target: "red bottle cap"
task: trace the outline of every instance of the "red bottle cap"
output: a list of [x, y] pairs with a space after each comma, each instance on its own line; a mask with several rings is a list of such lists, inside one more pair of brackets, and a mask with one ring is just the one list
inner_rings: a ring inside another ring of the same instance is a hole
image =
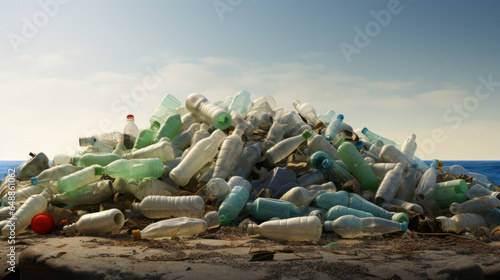
[[47, 234], [49, 233], [56, 227], [54, 217], [49, 213], [44, 212], [36, 215], [32, 218], [31, 223], [31, 227], [35, 233], [42, 235], [43, 234]]
[[134, 116], [131, 114], [129, 114], [129, 116], [128, 114], [126, 118], [129, 119], [134, 119]]

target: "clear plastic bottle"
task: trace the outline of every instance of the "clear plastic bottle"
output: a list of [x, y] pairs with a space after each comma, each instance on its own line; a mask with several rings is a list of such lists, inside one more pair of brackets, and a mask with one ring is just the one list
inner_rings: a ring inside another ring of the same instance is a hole
[[127, 123], [124, 128], [123, 133], [131, 136], [135, 139], [137, 138], [139, 131], [139, 130], [136, 124], [135, 123], [135, 119], [133, 115], [130, 114], [126, 116]]
[[347, 215], [339, 218], [334, 221], [329, 221], [325, 222], [325, 230], [329, 231], [333, 231], [340, 235], [343, 238], [354, 238], [366, 236], [373, 236], [402, 231], [407, 231], [407, 222], [400, 223], [376, 217], [359, 218], [352, 215]]
[[402, 152], [397, 149], [394, 145], [389, 144], [383, 146], [379, 155], [379, 157], [382, 162], [391, 163], [402, 163], [406, 166], [408, 166], [411, 164], [411, 160], [405, 156]]
[[464, 174], [468, 176], [473, 177], [475, 181], [481, 181], [485, 183], [489, 183], [489, 181], [487, 177], [481, 174], [467, 171], [465, 168], [460, 165], [454, 165], [450, 167], [449, 173], [451, 173], [457, 176]]
[[293, 105], [296, 110], [299, 114], [301, 116], [305, 119], [311, 124], [314, 125], [318, 123], [318, 120], [316, 111], [312, 105], [308, 103], [302, 103], [298, 100], [293, 101]]
[[267, 150], [266, 154], [269, 161], [273, 164], [275, 164], [283, 159], [292, 153], [301, 144], [311, 136], [311, 133], [308, 131], [304, 131], [301, 135], [297, 135], [283, 140], [278, 143], [268, 150]]
[[93, 205], [98, 204], [110, 198], [114, 194], [112, 188], [112, 184], [110, 180], [102, 180], [78, 189], [60, 194], [56, 194], [51, 197], [51, 204], [58, 204], [63, 203], [69, 205]]
[[133, 159], [129, 160], [125, 159], [121, 159], [113, 162], [105, 167], [98, 167], [100, 166], [94, 168], [96, 175], [101, 175], [105, 174], [114, 178], [138, 179], [151, 178], [158, 178], [162, 176], [164, 171], [164, 167], [163, 163], [160, 159], [156, 158], [148, 158], [146, 159]]
[[252, 171], [252, 169], [257, 163], [260, 159], [262, 155], [262, 151], [263, 143], [254, 143], [256, 144], [246, 146], [243, 150], [237, 161], [236, 166], [230, 174], [230, 176], [240, 176], [244, 178], [248, 178], [248, 177]]
[[[4, 195], [1, 201], [4, 208], [8, 210], [6, 206], [11, 206], [12, 202], [16, 208], [18, 208], [31, 196], [36, 194], [40, 194], [45, 188], [44, 186], [38, 185], [33, 185], [20, 189], [16, 190], [14, 193], [14, 197], [15, 199], [10, 201], [11, 203], [8, 201], [9, 195], [7, 194]], [[3, 219], [1, 218], [0, 218], [1, 221]]]
[[181, 133], [174, 138], [172, 142], [172, 147], [173, 145], [174, 149], [180, 150], [184, 150], [190, 146], [191, 144], [191, 140], [194, 135], [200, 128], [201, 124], [197, 123], [193, 123], [187, 130]]
[[342, 159], [342, 161], [348, 165], [355, 177], [361, 184], [364, 188], [371, 190], [375, 190], [379, 184], [379, 180], [373, 171], [370, 167], [364, 160], [356, 148], [353, 144], [349, 142], [345, 142], [339, 147], [338, 152]]
[[205, 204], [203, 198], [197, 195], [189, 196], [163, 196], [154, 195], [145, 197], [140, 203], [134, 203], [132, 206], [132, 212], [140, 212], [148, 218], [153, 219], [176, 217], [186, 217], [201, 218], [204, 212], [204, 206]]
[[89, 141], [90, 145], [94, 147], [98, 152], [103, 153], [112, 153], [114, 150], [115, 149], [111, 146], [107, 145], [104, 143], [100, 141], [95, 137], [91, 137]]
[[[31, 178], [31, 183], [34, 185], [41, 185], [45, 187], [48, 187], [52, 185], [52, 182], [59, 180], [63, 177], [73, 173], [84, 168], [75, 166], [71, 164], [63, 164], [56, 166], [52, 167], [43, 171], [37, 176]], [[52, 192], [56, 191], [53, 188]]]
[[417, 164], [420, 171], [422, 173], [426, 172], [430, 167], [424, 162], [419, 158], [415, 156], [413, 156], [412, 161]]
[[200, 130], [196, 131], [191, 140], [191, 144], [190, 146], [191, 148], [195, 146], [199, 141], [210, 136], [210, 134], [208, 131], [208, 125], [204, 123], [203, 122], [200, 126]]
[[122, 138], [123, 136], [121, 132], [116, 131], [112, 132], [103, 133], [89, 137], [80, 137], [79, 140], [79, 145], [82, 147], [94, 146], [91, 142], [92, 137], [96, 138], [100, 143], [98, 144], [103, 144], [112, 148], [113, 149], [115, 148], [117, 144], [122, 142]]
[[195, 118], [193, 114], [192, 114], [188, 111], [187, 113], [181, 114], [179, 115], [183, 116], [181, 118], [182, 124], [181, 131], [185, 131], [189, 129], [189, 127], [195, 123], [201, 124]]
[[327, 210], [334, 206], [339, 205], [345, 206], [348, 207], [349, 205], [349, 196], [347, 192], [343, 190], [331, 193], [325, 193], [318, 195], [315, 199], [315, 203], [317, 206]]
[[394, 141], [391, 140], [381, 136], [369, 130], [365, 127], [366, 128], [363, 128], [361, 132], [369, 141], [380, 140], [384, 146], [385, 145], [391, 144], [393, 145], [397, 148], [398, 147], [400, 147], [400, 145]]
[[424, 210], [423, 209], [420, 205], [402, 200], [394, 198], [390, 203], [384, 203], [381, 207], [389, 211], [390, 211], [392, 207], [392, 205], [396, 205], [405, 209], [409, 211], [415, 212], [419, 213], [424, 214]]
[[477, 198], [475, 197], [490, 196], [495, 197], [499, 199], [500, 199], [500, 192], [493, 192], [487, 188], [481, 185], [477, 184], [475, 184], [469, 189], [466, 195], [468, 199]]
[[222, 130], [218, 129], [212, 133], [210, 137], [204, 139], [198, 142], [189, 152], [179, 165], [172, 170], [169, 175], [172, 180], [177, 184], [181, 186], [185, 186], [189, 181], [193, 175], [197, 173], [204, 165], [212, 160], [217, 153], [218, 148], [224, 139], [226, 135]]
[[329, 123], [333, 121], [336, 113], [334, 110], [330, 109], [324, 114], [318, 116], [319, 120], [323, 122], [324, 123]]
[[30, 225], [32, 218], [36, 215], [45, 211], [48, 205], [48, 200], [52, 193], [50, 189], [44, 189], [40, 194], [36, 194], [29, 197], [25, 202], [13, 215], [10, 220], [16, 222], [14, 227], [6, 225], [2, 228], [2, 234], [5, 238], [11, 236], [11, 231], [14, 231], [16, 236], [19, 233], [23, 231]]
[[377, 190], [375, 197], [375, 204], [381, 205], [387, 202], [387, 203], [392, 201], [402, 181], [403, 177], [402, 177], [405, 166], [403, 163], [398, 163], [396, 167], [392, 170], [387, 173]]
[[221, 178], [212, 178], [207, 184], [207, 190], [209, 194], [220, 200], [222, 200], [231, 192], [231, 188], [225, 180]]
[[237, 217], [245, 205], [249, 198], [249, 193], [244, 187], [240, 186], [235, 186], [231, 191], [231, 192], [225, 199], [222, 203], [219, 208], [219, 215], [220, 221], [223, 226], [237, 218]]
[[481, 197], [472, 199], [459, 204], [460, 203], [452, 203], [449, 208], [451, 213], [453, 214], [470, 213], [474, 213], [482, 215], [491, 208], [495, 208], [500, 206], [500, 200], [495, 197], [488, 196], [486, 197]]
[[253, 188], [249, 181], [244, 178], [240, 176], [232, 176], [227, 182], [232, 191], [232, 189], [237, 186], [241, 186], [245, 188], [250, 194]]
[[180, 115], [181, 114], [176, 114], [169, 116], [166, 120], [160, 127], [153, 140], [153, 144], [159, 142], [161, 138], [166, 137], [170, 139], [171, 140], [175, 138], [178, 134], [182, 126], [182, 121]]
[[381, 163], [381, 162], [380, 158], [376, 155], [365, 150], [363, 150], [362, 152], [361, 150], [361, 155], [366, 159], [364, 160], [368, 162], [368, 160], [373, 163]]
[[243, 118], [246, 116], [249, 111], [249, 106], [250, 106], [252, 102], [250, 98], [250, 94], [247, 90], [242, 90], [236, 94], [229, 105], [229, 109], [235, 111], [240, 114]]
[[485, 212], [484, 217], [485, 220], [490, 228], [494, 228], [500, 225], [500, 209], [498, 208], [492, 208]]
[[167, 183], [153, 178], [147, 178], [140, 180], [134, 179], [136, 180], [127, 181], [121, 178], [116, 178], [113, 184], [113, 191], [116, 193], [128, 193], [134, 195], [137, 199], [142, 200], [148, 196], [154, 195], [167, 196], [171, 196], [179, 192], [179, 187]]
[[354, 179], [354, 177], [337, 163], [337, 162], [332, 160], [326, 153], [320, 151], [315, 153], [310, 157], [310, 161], [313, 167], [323, 171], [326, 173], [328, 180], [335, 182], [340, 185]]
[[284, 124], [278, 122], [274, 122], [270, 128], [264, 142], [266, 150], [270, 148], [281, 141], [286, 130], [288, 126]]
[[32, 177], [39, 175], [43, 171], [49, 167], [48, 163], [49, 161], [48, 157], [43, 153], [33, 154], [35, 153], [30, 153], [31, 158], [27, 161], [21, 164], [17, 169], [17, 176], [19, 180], [28, 180]]
[[337, 135], [343, 128], [343, 122], [344, 116], [341, 114], [339, 114], [335, 120], [330, 123], [329, 124], [326, 130], [325, 135], [326, 140], [332, 142]]
[[413, 197], [414, 197], [415, 189], [422, 176], [422, 174], [416, 169], [418, 168], [417, 164], [412, 164], [403, 175], [403, 180], [395, 196], [395, 198], [400, 199], [406, 201], [412, 201]]
[[161, 101], [153, 113], [153, 114], [150, 119], [150, 124], [151, 124], [155, 123], [153, 122], [164, 123], [168, 117], [176, 113], [176, 110], [181, 106], [181, 102], [178, 100], [173, 96], [169, 94], [166, 94]]
[[73, 158], [72, 163], [79, 167], [86, 167], [90, 166], [94, 164], [98, 164], [102, 166], [105, 166], [116, 160], [118, 160], [122, 158], [122, 157], [114, 153], [88, 153], [81, 156], [77, 156]]
[[134, 151], [130, 153], [124, 154], [121, 156], [125, 159], [142, 159], [155, 158], [159, 159], [164, 163], [168, 163], [175, 158], [174, 150], [171, 142], [162, 140], [157, 143]]
[[415, 140], [416, 139], [416, 135], [412, 133], [402, 145], [401, 149], [401, 153], [408, 159], [412, 159], [417, 148], [417, 144]]
[[326, 174], [321, 170], [314, 170], [316, 171], [309, 172], [303, 175], [296, 179], [296, 182], [298, 186], [306, 187], [306, 186], [318, 184], [322, 184], [326, 182], [327, 182], [328, 178]]
[[370, 217], [374, 217], [374, 215], [368, 212], [363, 212], [365, 211], [358, 210], [341, 205], [337, 205], [332, 207], [328, 210], [328, 211], [325, 216], [325, 220], [332, 221], [333, 221], [343, 216], [349, 215], [353, 215], [360, 218]]
[[156, 238], [169, 238], [173, 236], [174, 232], [176, 237], [189, 237], [197, 235], [209, 229], [219, 227], [220, 221], [217, 212], [213, 211], [208, 213], [202, 218], [197, 218], [181, 217], [164, 220], [150, 224], [142, 230], [132, 230], [133, 240], [137, 241], [143, 238], [151, 239]]
[[249, 112], [247, 115], [247, 119], [251, 116], [253, 116], [258, 119], [258, 127], [264, 130], [268, 131], [271, 127], [273, 123], [273, 116], [274, 112], [270, 106], [267, 102], [263, 102], [265, 103], [261, 103], [258, 107], [253, 107]]
[[147, 128], [140, 130], [140, 131], [136, 139], [134, 144], [133, 151], [146, 147], [152, 144], [155, 132], [151, 129]]
[[444, 232], [453, 232], [458, 234], [465, 230], [474, 230], [480, 227], [486, 227], [487, 224], [483, 216], [478, 214], [472, 213], [462, 213], [464, 214], [459, 214], [452, 216], [454, 217], [449, 218], [442, 216], [435, 218], [441, 222], [441, 230]]
[[202, 118], [213, 126], [217, 129], [224, 130], [231, 125], [231, 116], [229, 112], [222, 108], [212, 104], [211, 105], [205, 96], [196, 93], [193, 93], [187, 97], [185, 104], [187, 109], [192, 113]]
[[308, 190], [316, 192], [317, 194], [318, 195], [322, 193], [326, 193], [335, 192], [338, 190], [333, 182], [326, 182], [328, 183], [318, 184], [314, 184], [306, 186], [305, 188]]
[[315, 199], [318, 194], [318, 192], [317, 191], [309, 190], [303, 187], [298, 186], [292, 188], [284, 194], [281, 196], [280, 200], [287, 201], [292, 203], [296, 206], [308, 205]]
[[247, 230], [249, 235], [259, 235], [271, 239], [289, 241], [303, 241], [316, 242], [320, 239], [322, 231], [322, 224], [320, 219], [316, 216], [309, 216], [305, 217], [297, 217], [286, 219], [268, 221], [264, 222], [259, 225], [255, 224], [249, 224]]
[[226, 179], [235, 167], [237, 162], [238, 158], [242, 152], [243, 148], [243, 142], [241, 138], [244, 131], [242, 126], [238, 125], [235, 129], [232, 134], [226, 137], [222, 143], [216, 162], [213, 177], [218, 178]]
[[418, 203], [424, 207], [433, 208], [434, 200], [432, 196], [435, 188], [437, 178], [438, 170], [443, 164], [437, 160], [433, 160], [431, 166], [423, 175], [415, 191], [415, 198]]
[[353, 193], [348, 193], [349, 201], [347, 206], [355, 209], [371, 213], [376, 217], [378, 217], [391, 220], [390, 219], [392, 218], [393, 214], [378, 206], [368, 201], [364, 198], [357, 194]]
[[337, 151], [324, 137], [313, 132], [312, 131], [310, 139], [309, 137], [307, 141], [307, 146], [310, 150], [312, 154], [313, 153], [320, 151], [325, 152], [332, 159], [337, 160], [341, 160], [341, 158]]
[[58, 189], [59, 193], [63, 193], [78, 189], [98, 180], [101, 178], [101, 175], [95, 173], [95, 168], [101, 168], [100, 165], [95, 164], [60, 178], [57, 182]]
[[63, 230], [66, 235], [75, 235], [76, 233], [80, 233], [83, 235], [98, 235], [111, 232], [122, 228], [125, 222], [125, 219], [123, 214], [120, 210], [116, 209], [111, 209], [104, 211], [95, 213], [91, 213], [83, 215], [80, 218], [76, 223], [69, 225], [64, 226]]

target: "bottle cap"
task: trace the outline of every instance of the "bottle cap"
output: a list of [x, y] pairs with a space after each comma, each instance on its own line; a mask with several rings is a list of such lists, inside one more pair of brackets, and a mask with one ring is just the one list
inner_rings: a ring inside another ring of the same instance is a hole
[[364, 147], [363, 142], [359, 141], [355, 144], [356, 149], [360, 150]]
[[35, 177], [31, 177], [31, 181], [32, 185], [38, 185], [37, 178]]
[[332, 141], [333, 139], [332, 135], [330, 134], [326, 134], [325, 139], [328, 141]]
[[103, 175], [103, 167], [95, 167], [94, 170], [94, 175]]
[[367, 134], [365, 133], [369, 130], [365, 127], [364, 127], [361, 132], [363, 134]]
[[311, 133], [307, 130], [305, 130], [301, 135], [304, 139], [309, 139], [307, 138], [311, 137]]
[[391, 218], [392, 221], [395, 221], [400, 223], [404, 222], [408, 223], [409, 222], [409, 218], [407, 214], [405, 213], [401, 213], [401, 212], [399, 213], [395, 213]]
[[126, 116], [126, 119], [132, 119], [133, 120], [134, 119], [134, 115], [130, 114]]
[[31, 223], [31, 227], [35, 233], [42, 235], [43, 234], [47, 234], [51, 232], [56, 226], [55, 221], [52, 215], [49, 213], [44, 212], [36, 215], [32, 218]]
[[220, 223], [221, 226], [223, 226], [227, 225], [228, 221], [228, 220], [227, 216], [223, 215], [219, 215]]
[[322, 121], [318, 121], [320, 122], [316, 123], [315, 128], [318, 129], [326, 127], [325, 126], [325, 125]]
[[137, 241], [142, 239], [141, 237], [140, 230], [133, 230], [132, 233], [133, 241]]
[[92, 145], [94, 145], [97, 140], [93, 135], [89, 140], [89, 144]]
[[405, 233], [408, 229], [408, 225], [407, 222], [402, 222], [401, 225], [401, 231], [405, 231]]
[[344, 119], [344, 118], [343, 114], [339, 114], [337, 117], [337, 119], [345, 120]]
[[258, 225], [254, 223], [249, 223], [247, 227], [247, 231], [249, 235], [253, 235], [256, 234], [256, 230], [258, 227]]

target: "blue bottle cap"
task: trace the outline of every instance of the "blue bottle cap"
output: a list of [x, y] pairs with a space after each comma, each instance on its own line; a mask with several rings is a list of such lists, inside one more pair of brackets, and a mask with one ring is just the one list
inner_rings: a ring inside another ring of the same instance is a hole
[[356, 149], [361, 150], [362, 149], [364, 145], [363, 146], [363, 142], [357, 141], [355, 145]]
[[97, 140], [93, 135], [89, 140], [89, 143], [92, 145], [94, 145]]
[[345, 120], [344, 119], [344, 118], [343, 114], [339, 114], [337, 117], [337, 119]]
[[408, 229], [408, 225], [407, 222], [402, 222], [401, 225], [401, 231], [405, 231], [405, 233]]
[[434, 167], [437, 168], [438, 166], [438, 164], [439, 160], [435, 159], [434, 159], [430, 167]]
[[31, 181], [32, 185], [38, 185], [37, 178], [35, 177], [31, 177]]
[[330, 134], [326, 134], [325, 139], [328, 141], [332, 141], [333, 139], [333, 138]]
[[367, 134], [365, 133], [369, 130], [365, 127], [364, 127], [361, 132], [363, 133], [361, 134]]
[[410, 168], [417, 169], [418, 168], [418, 164], [414, 163], [410, 165]]

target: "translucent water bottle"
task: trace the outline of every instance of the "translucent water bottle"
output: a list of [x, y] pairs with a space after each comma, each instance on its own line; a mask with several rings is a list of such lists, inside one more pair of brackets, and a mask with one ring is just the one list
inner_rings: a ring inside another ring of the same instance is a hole
[[87, 167], [96, 164], [103, 166], [105, 166], [116, 160], [121, 159], [122, 157], [114, 153], [90, 153], [79, 156], [74, 157], [72, 162], [77, 166], [82, 167]]
[[266, 102], [263, 103], [262, 103], [257, 107], [253, 107], [249, 112], [247, 115], [247, 119], [251, 116], [253, 116], [258, 119], [258, 127], [264, 130], [268, 131], [272, 125], [273, 123], [273, 114], [274, 114], [273, 110], [270, 105]]
[[339, 114], [335, 120], [330, 123], [329, 124], [326, 130], [325, 136], [326, 140], [331, 141], [329, 142], [333, 141], [336, 136], [343, 128], [343, 122], [344, 116], [341, 114]]
[[379, 188], [377, 190], [375, 197], [375, 204], [381, 205], [384, 203], [392, 201], [404, 177], [402, 177], [405, 166], [403, 163], [398, 163], [396, 167], [392, 170], [388, 172], [380, 184]]
[[139, 133], [136, 139], [134, 144], [133, 151], [146, 147], [152, 144], [155, 132], [151, 129], [147, 128], [148, 129], [142, 129]]
[[417, 164], [412, 164], [408, 169], [404, 175], [403, 173], [403, 180], [395, 196], [395, 198], [400, 199], [406, 201], [410, 201], [414, 198], [415, 189], [422, 176], [422, 174], [416, 169], [418, 168]]
[[249, 235], [259, 235], [269, 239], [288, 241], [301, 241], [316, 242], [320, 239], [322, 231], [322, 224], [320, 219], [316, 216], [309, 216], [305, 217], [296, 217], [287, 219], [268, 221], [264, 222], [259, 225], [255, 224], [249, 224], [247, 230]]
[[194, 147], [199, 141], [210, 136], [210, 134], [208, 131], [208, 125], [204, 123], [203, 122], [200, 126], [200, 130], [196, 131], [191, 140], [191, 146], [189, 147]]
[[174, 149], [180, 150], [184, 150], [190, 146], [191, 144], [191, 140], [194, 135], [200, 128], [201, 124], [197, 123], [193, 123], [187, 130], [181, 133], [174, 138], [172, 142], [172, 147], [173, 145]]
[[130, 153], [124, 154], [121, 156], [125, 159], [144, 159], [155, 158], [159, 159], [164, 163], [168, 163], [175, 158], [174, 150], [171, 142], [162, 140], [157, 143], [134, 151]]
[[163, 163], [160, 159], [156, 158], [149, 158], [147, 159], [133, 159], [129, 160], [125, 159], [121, 159], [113, 162], [105, 167], [95, 167], [94, 170], [96, 175], [101, 175], [105, 174], [114, 178], [140, 179], [149, 178], [158, 178], [163, 175], [164, 167]]
[[152, 178], [147, 178], [140, 180], [135, 180], [127, 181], [121, 178], [117, 178], [113, 184], [113, 191], [116, 193], [126, 193], [134, 195], [137, 199], [142, 200], [146, 197], [151, 195], [170, 196], [177, 194], [179, 190], [178, 186], [173, 186], [165, 182]]
[[326, 153], [319, 151], [321, 152], [316, 152], [310, 157], [310, 161], [313, 167], [324, 171], [327, 175], [328, 180], [335, 182], [340, 185], [354, 179], [354, 178], [350, 173], [340, 166], [337, 162], [332, 160]]
[[349, 142], [345, 142], [339, 147], [338, 152], [341, 157], [343, 162], [346, 163], [353, 173], [355, 178], [360, 182], [362, 186], [370, 190], [376, 190], [379, 184], [379, 180], [373, 171], [370, 167], [364, 160], [356, 148], [353, 144]]
[[196, 195], [192, 196], [163, 196], [153, 195], [145, 197], [140, 203], [134, 203], [132, 206], [132, 212], [140, 212], [148, 218], [153, 219], [176, 217], [188, 217], [201, 218], [204, 212], [204, 201], [202, 197]]
[[401, 146], [397, 143], [391, 140], [381, 136], [369, 130], [366, 127], [362, 129], [361, 133], [370, 141], [380, 140], [384, 146], [385, 145], [391, 144], [394, 145], [395, 147], [399, 147]]
[[319, 120], [323, 122], [324, 123], [329, 123], [333, 121], [336, 113], [334, 110], [330, 109], [324, 114], [318, 116]]
[[376, 217], [359, 218], [352, 215], [347, 215], [339, 218], [334, 221], [329, 221], [325, 222], [325, 230], [329, 231], [333, 231], [340, 235], [343, 238], [354, 238], [366, 236], [373, 236], [396, 232], [403, 231], [407, 231], [407, 222], [400, 223]]
[[94, 235], [98, 235], [108, 233], [121, 229], [125, 223], [125, 219], [123, 214], [120, 210], [116, 209], [112, 209], [104, 211], [95, 213], [91, 213], [83, 215], [80, 218], [76, 223], [69, 225], [64, 226], [63, 230], [66, 235], [73, 235], [77, 233], [90, 236]]
[[317, 206], [327, 210], [336, 205], [349, 206], [349, 196], [347, 192], [345, 191], [336, 191], [338, 192], [329, 193], [325, 193], [318, 195], [315, 199], [315, 203]]
[[449, 208], [451, 213], [453, 214], [470, 213], [474, 213], [482, 215], [491, 208], [495, 208], [500, 206], [500, 200], [495, 197], [488, 196], [486, 197], [481, 197], [472, 199], [459, 204], [460, 203], [452, 203]]
[[237, 217], [245, 205], [249, 198], [249, 194], [245, 187], [237, 186], [232, 189], [231, 193], [227, 196], [220, 206], [219, 209], [219, 216], [221, 223], [223, 226], [237, 218]]
[[241, 115], [243, 117], [245, 117], [249, 111], [249, 106], [250, 106], [252, 102], [250, 98], [250, 94], [247, 90], [242, 90], [234, 96], [230, 104], [229, 105], [229, 109], [235, 111]]
[[232, 134], [225, 138], [221, 145], [221, 146], [216, 162], [213, 177], [218, 178], [226, 179], [235, 167], [237, 162], [238, 158], [242, 152], [243, 148], [243, 142], [241, 138], [243, 133], [243, 127], [239, 125], [235, 129]]
[[274, 122], [270, 128], [264, 142], [265, 144], [266, 150], [270, 148], [280, 142], [283, 138], [283, 136], [285, 132], [289, 125], [276, 122]]
[[301, 116], [309, 122], [310, 124], [314, 125], [319, 122], [318, 121], [317, 115], [316, 111], [312, 105], [308, 103], [302, 103], [298, 100], [293, 101], [293, 105], [296, 110], [299, 114]]
[[459, 214], [452, 216], [454, 217], [449, 218], [442, 216], [435, 218], [441, 222], [441, 230], [444, 232], [453, 232], [458, 234], [465, 230], [474, 230], [478, 228], [488, 226], [483, 216], [478, 214], [472, 213], [462, 213], [464, 214]]
[[100, 179], [102, 175], [95, 174], [95, 168], [101, 168], [100, 165], [95, 164], [60, 178], [57, 182], [58, 189], [59, 193], [63, 193], [78, 189], [87, 185]]
[[411, 134], [407, 140], [402, 144], [401, 151], [404, 156], [409, 159], [412, 159], [417, 148], [417, 144], [415, 140], [416, 139], [416, 135], [415, 134]]
[[137, 138], [139, 131], [139, 130], [136, 124], [135, 123], [135, 119], [133, 115], [129, 114], [126, 118], [127, 119], [127, 123], [125, 127], [124, 126], [123, 134], [126, 134], [131, 136], [135, 139]]
[[308, 205], [315, 199], [318, 194], [318, 192], [317, 191], [309, 190], [305, 188], [298, 186], [291, 189], [281, 196], [280, 200], [282, 200], [287, 201], [292, 203], [296, 206]]
[[121, 132], [115, 131], [114, 132], [110, 132], [98, 134], [90, 137], [80, 137], [79, 140], [79, 145], [82, 147], [94, 146], [91, 142], [91, 138], [93, 137], [97, 139], [99, 143], [97, 144], [103, 144], [112, 148], [115, 148], [117, 144], [122, 142], [122, 138], [123, 136]]
[[[73, 173], [84, 168], [76, 166], [70, 164], [62, 164], [45, 170], [41, 172], [38, 176], [30, 178], [32, 185], [41, 185], [45, 187], [49, 187], [52, 186], [53, 182], [57, 181], [63, 177]], [[56, 189], [51, 190], [54, 192]]]
[[229, 112], [222, 108], [212, 104], [211, 105], [205, 96], [196, 93], [193, 93], [187, 97], [186, 102], [186, 108], [192, 113], [199, 116], [209, 123], [214, 127], [218, 129], [223, 130], [229, 127], [231, 123], [231, 116]]
[[182, 126], [182, 121], [180, 115], [181, 114], [176, 114], [169, 116], [164, 123], [162, 123], [160, 127], [153, 140], [153, 144], [159, 142], [161, 138], [166, 137], [170, 139], [171, 140], [175, 138], [178, 134]]
[[200, 141], [193, 147], [179, 165], [172, 170], [169, 175], [172, 180], [177, 184], [181, 186], [185, 186], [189, 181], [193, 175], [199, 171], [204, 165], [212, 160], [215, 156], [217, 154], [218, 148], [224, 139], [226, 135], [222, 130], [218, 129], [211, 134], [211, 136]]
[[23, 205], [14, 213], [10, 220], [16, 222], [14, 227], [6, 225], [2, 228], [2, 233], [4, 237], [9, 237], [11, 232], [14, 231], [16, 235], [21, 232], [25, 230], [30, 224], [33, 217], [37, 214], [41, 213], [45, 211], [48, 205], [48, 200], [52, 193], [50, 189], [43, 189], [42, 193], [33, 195], [27, 199]]
[[309, 131], [304, 131], [301, 135], [297, 135], [283, 140], [278, 143], [268, 150], [267, 150], [266, 154], [269, 161], [273, 164], [275, 164], [283, 159], [292, 153], [296, 149], [306, 140], [312, 135]]
[[253, 188], [249, 181], [244, 178], [240, 176], [233, 176], [228, 180], [228, 184], [232, 191], [233, 187], [240, 186], [244, 188], [245, 188], [250, 194]]
[[287, 201], [270, 198], [257, 198], [255, 201], [247, 203], [246, 206], [248, 211], [254, 218], [258, 220], [265, 221], [269, 220], [275, 217], [282, 219], [301, 216], [303, 215], [303, 207], [299, 208], [292, 203]]
[[408, 166], [411, 164], [411, 160], [408, 158], [400, 151], [394, 146], [390, 144], [383, 146], [379, 155], [381, 161], [383, 162], [390, 163], [388, 162], [395, 163], [402, 163], [406, 166]]
[[21, 164], [17, 169], [18, 174], [17, 176], [19, 180], [27, 180], [40, 174], [41, 172], [49, 167], [48, 163], [49, 161], [48, 157], [43, 153], [33, 154], [35, 153], [30, 153], [31, 158], [27, 161]]
[[311, 132], [311, 136], [307, 141], [307, 146], [310, 150], [312, 154], [313, 153], [320, 151], [325, 152], [332, 159], [336, 160], [340, 160], [341, 158], [337, 151], [324, 137], [313, 132], [312, 134]]
[[321, 170], [317, 170], [306, 173], [295, 180], [298, 186], [307, 187], [305, 186], [320, 184], [327, 182], [328, 178], [326, 173]]
[[89, 141], [90, 145], [94, 147], [98, 152], [103, 153], [112, 153], [114, 150], [115, 149], [111, 146], [107, 145], [100, 141], [95, 137], [91, 137]]
[[209, 229], [218, 227], [221, 224], [217, 212], [213, 211], [208, 213], [202, 218], [197, 218], [181, 217], [164, 220], [150, 224], [142, 230], [132, 230], [133, 240], [137, 241], [143, 238], [149, 239], [171, 237], [175, 234], [175, 237], [189, 237], [197, 235]]
[[376, 217], [378, 217], [391, 220], [393, 216], [393, 213], [391, 213], [380, 207], [368, 201], [364, 198], [357, 194], [353, 193], [348, 193], [349, 201], [347, 206], [355, 209], [371, 213]]
[[333, 221], [343, 216], [349, 215], [353, 215], [360, 218], [370, 217], [374, 217], [374, 215], [370, 213], [359, 210], [358, 210], [341, 205], [338, 205], [331, 207], [328, 211], [325, 216], [325, 220], [332, 221]]
[[262, 151], [263, 143], [254, 143], [256, 144], [246, 146], [243, 150], [236, 163], [236, 166], [230, 174], [232, 176], [240, 176], [244, 178], [248, 178], [248, 177], [252, 171], [252, 169], [257, 163], [260, 159], [262, 155]]
[[223, 200], [231, 191], [231, 189], [228, 184], [224, 179], [220, 178], [212, 178], [207, 184], [207, 190], [209, 194], [220, 200]]
[[58, 204], [63, 203], [69, 205], [93, 205], [98, 204], [105, 201], [110, 198], [114, 194], [112, 188], [112, 184], [110, 180], [102, 180], [97, 182], [93, 183], [81, 188], [60, 194], [56, 194], [52, 196], [50, 202], [53, 204]]
[[415, 191], [415, 198], [417, 202], [424, 202], [428, 197], [432, 198], [433, 193], [437, 178], [438, 170], [442, 165], [442, 163], [435, 159], [428, 170], [424, 173]]
[[481, 185], [477, 184], [475, 184], [469, 189], [466, 195], [468, 199], [477, 198], [475, 197], [490, 196], [495, 197], [500, 199], [500, 192], [493, 192], [487, 188]]
[[[32, 185], [15, 191], [13, 197], [16, 199], [8, 201], [9, 195], [7, 194], [4, 195], [1, 201], [3, 206], [4, 206], [4, 209], [8, 210], [9, 206], [13, 205], [17, 208], [18, 208], [31, 196], [37, 194], [39, 194], [46, 188], [40, 185]], [[4, 219], [0, 217], [0, 221]]]
[[177, 109], [181, 106], [181, 102], [178, 100], [173, 96], [169, 94], [166, 94], [161, 101], [159, 105], [158, 105], [150, 119], [150, 123], [153, 124], [154, 122], [163, 123], [164, 123], [167, 118], [172, 115], [175, 114]]
[[415, 212], [419, 213], [424, 214], [424, 210], [423, 209], [420, 205], [395, 198], [390, 203], [386, 203], [382, 204], [382, 208], [387, 209], [385, 210], [391, 211], [392, 205], [395, 205], [403, 208], [409, 211]]

